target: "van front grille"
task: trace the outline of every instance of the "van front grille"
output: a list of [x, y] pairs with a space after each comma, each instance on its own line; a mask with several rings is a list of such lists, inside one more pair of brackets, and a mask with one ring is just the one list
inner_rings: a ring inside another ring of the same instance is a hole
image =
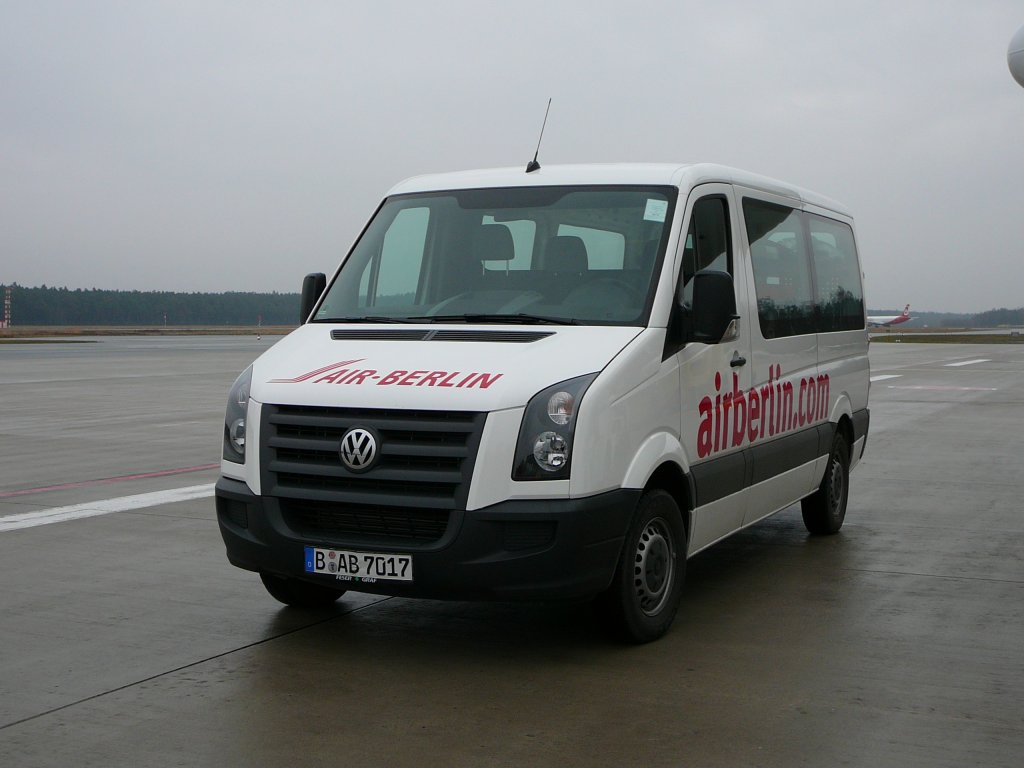
[[[427, 537], [439, 538], [446, 528], [451, 511], [465, 509], [473, 469], [486, 413], [467, 412], [337, 408], [314, 406], [265, 405], [262, 411], [261, 432], [262, 450], [261, 477], [265, 494], [279, 499], [287, 524], [297, 533], [316, 536], [397, 538], [422, 541]], [[342, 438], [349, 429], [356, 426], [372, 431], [378, 437], [377, 460], [368, 471], [353, 472], [342, 463], [339, 452]]]

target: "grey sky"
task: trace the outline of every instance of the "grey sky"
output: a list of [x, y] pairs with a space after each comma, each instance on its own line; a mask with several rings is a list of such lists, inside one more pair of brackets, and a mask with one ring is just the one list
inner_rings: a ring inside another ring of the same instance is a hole
[[498, 2], [116, 2], [0, 0], [0, 283], [175, 291], [297, 291], [305, 272], [332, 270], [386, 190], [403, 177], [429, 172], [524, 164], [532, 155], [546, 100], [555, 99], [541, 151], [541, 163], [605, 161], [710, 161], [733, 165], [793, 182], [841, 200], [856, 213], [870, 307], [973, 311], [1024, 304], [1024, 93], [1007, 72], [1006, 46], [1024, 20], [1021, 0], [833, 2]]

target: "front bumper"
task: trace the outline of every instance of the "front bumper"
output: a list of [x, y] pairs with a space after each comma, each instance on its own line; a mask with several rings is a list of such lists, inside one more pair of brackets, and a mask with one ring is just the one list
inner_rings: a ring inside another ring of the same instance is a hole
[[[242, 568], [355, 591], [389, 595], [443, 599], [569, 599], [595, 595], [610, 585], [624, 538], [641, 492], [637, 489], [622, 489], [581, 499], [507, 501], [483, 509], [453, 512], [443, 536], [433, 543], [395, 545], [383, 539], [302, 537], [289, 527], [276, 498], [257, 496], [242, 482], [222, 477], [215, 486], [218, 521], [230, 563]], [[328, 574], [309, 574], [304, 571], [305, 546], [387, 553], [409, 553], [413, 555], [414, 583], [341, 581]]]

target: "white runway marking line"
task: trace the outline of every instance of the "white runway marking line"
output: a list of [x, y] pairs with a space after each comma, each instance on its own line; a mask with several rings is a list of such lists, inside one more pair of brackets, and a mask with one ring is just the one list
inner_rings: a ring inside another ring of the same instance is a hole
[[870, 382], [875, 382], [882, 381], [890, 379], [899, 378], [903, 375], [900, 374], [883, 374], [870, 377]]
[[990, 362], [990, 359], [976, 359], [972, 360], [964, 361], [953, 363], [949, 363], [944, 367], [959, 367], [977, 364], [981, 363]]
[[201, 485], [115, 498], [0, 517], [0, 533], [20, 529], [138, 509], [165, 504], [213, 496], [215, 484]]
[[934, 385], [887, 385], [887, 389], [898, 390], [946, 391], [967, 392], [993, 392], [998, 391], [998, 388], [982, 387], [965, 387]]

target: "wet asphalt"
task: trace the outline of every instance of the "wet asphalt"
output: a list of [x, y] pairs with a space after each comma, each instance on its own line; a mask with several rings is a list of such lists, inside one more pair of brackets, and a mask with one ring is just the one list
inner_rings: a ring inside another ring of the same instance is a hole
[[872, 421], [865, 461], [853, 472], [847, 522], [837, 537], [809, 537], [795, 506], [690, 559], [684, 601], [672, 631], [657, 643], [633, 648], [607, 639], [587, 605], [447, 603], [348, 595], [331, 610], [307, 612], [284, 608], [267, 596], [255, 575], [232, 568], [225, 560], [210, 496], [41, 525], [4, 529], [28, 513], [96, 507], [111, 499], [178, 488], [202, 488], [216, 481], [225, 394], [236, 374], [275, 339], [250, 337], [115, 338], [48, 345], [0, 346], [0, 766], [337, 765], [379, 766], [1020, 766], [1024, 752], [1024, 485], [1024, 346], [872, 344]]

